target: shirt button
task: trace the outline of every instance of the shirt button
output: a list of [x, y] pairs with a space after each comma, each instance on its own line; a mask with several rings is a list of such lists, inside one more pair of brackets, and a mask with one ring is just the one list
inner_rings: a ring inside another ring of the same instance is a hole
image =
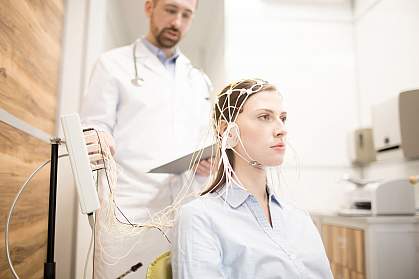
[[290, 257], [293, 261], [294, 260], [298, 257], [296, 255], [292, 254], [291, 253]]

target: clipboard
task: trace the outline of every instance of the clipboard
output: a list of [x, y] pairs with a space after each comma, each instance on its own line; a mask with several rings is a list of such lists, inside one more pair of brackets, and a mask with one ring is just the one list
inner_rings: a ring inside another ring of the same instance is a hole
[[215, 144], [206, 147], [202, 149], [199, 149], [189, 154], [179, 158], [175, 160], [164, 164], [158, 167], [154, 168], [147, 172], [152, 173], [161, 173], [176, 174], [180, 174], [188, 170], [192, 159], [201, 151], [202, 151], [202, 153], [201, 160], [210, 158], [210, 157], [215, 155]]

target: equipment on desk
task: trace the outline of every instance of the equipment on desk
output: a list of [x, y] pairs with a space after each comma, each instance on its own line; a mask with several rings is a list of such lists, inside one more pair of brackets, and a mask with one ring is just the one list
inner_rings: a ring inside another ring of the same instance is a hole
[[340, 211], [339, 210], [339, 215], [348, 216], [362, 216], [371, 215], [375, 216], [388, 215], [415, 215], [416, 211], [415, 206], [414, 188], [409, 180], [410, 179], [395, 179], [386, 181], [364, 183], [366, 184], [359, 183], [355, 189], [348, 193], [349, 207]]
[[372, 128], [361, 128], [357, 129], [350, 133], [349, 138], [349, 154], [351, 162], [355, 165], [365, 165], [370, 163], [376, 161], [376, 152], [374, 147], [373, 136]]
[[409, 159], [419, 158], [419, 127], [418, 123], [419, 115], [419, 89], [402, 92], [397, 96], [372, 107], [372, 117], [374, 144], [377, 152], [381, 152], [401, 148], [405, 157]]

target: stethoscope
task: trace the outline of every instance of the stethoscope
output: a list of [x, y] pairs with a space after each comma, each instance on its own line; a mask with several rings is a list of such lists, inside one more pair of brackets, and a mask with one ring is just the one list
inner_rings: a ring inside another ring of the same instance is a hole
[[132, 84], [137, 87], [141, 87], [144, 83], [144, 79], [143, 78], [139, 76], [138, 71], [137, 62], [136, 51], [138, 40], [136, 40], [133, 46], [133, 60], [135, 75], [133, 79], [131, 81]]
[[[135, 86], [137, 87], [141, 87], [144, 83], [145, 82], [143, 78], [139, 76], [138, 71], [137, 61], [138, 57], [136, 55], [137, 43], [138, 45], [139, 40], [136, 40], [133, 46], [132, 56], [134, 68], [134, 73], [135, 75], [133, 79], [131, 79], [131, 83]], [[199, 71], [204, 78], [208, 91], [210, 93], [213, 89], [212, 85], [207, 75], [201, 70], [197, 68], [193, 67], [191, 63], [189, 63], [189, 71], [188, 76], [190, 77], [192, 71], [195, 70]]]

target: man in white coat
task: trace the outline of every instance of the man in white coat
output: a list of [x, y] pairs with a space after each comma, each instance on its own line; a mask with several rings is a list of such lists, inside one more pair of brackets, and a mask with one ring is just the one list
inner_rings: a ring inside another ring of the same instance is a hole
[[[148, 220], [149, 216], [170, 205], [180, 186], [173, 185], [173, 176], [166, 174], [150, 174], [146, 172], [152, 168], [190, 152], [197, 148], [208, 131], [210, 109], [209, 82], [205, 74], [193, 67], [188, 59], [182, 54], [177, 45], [189, 28], [197, 5], [197, 0], [145, 0], [145, 11], [150, 23], [148, 34], [131, 45], [109, 51], [101, 56], [94, 69], [81, 111], [82, 120], [84, 127], [93, 127], [102, 133], [110, 146], [119, 169], [116, 188], [114, 194], [116, 203], [120, 210], [115, 211], [117, 219], [125, 223], [141, 223]], [[138, 262], [142, 262], [144, 266], [137, 272], [131, 274], [124, 278], [143, 278], [149, 263], [161, 253], [170, 249], [164, 236], [157, 230], [150, 229], [140, 236], [129, 237], [118, 231], [104, 231], [96, 233], [94, 278], [116, 278]], [[199, 163], [197, 173], [203, 177], [209, 174], [209, 161], [203, 160]], [[102, 187], [101, 197], [102, 201], [108, 193], [107, 187]], [[99, 217], [96, 222], [104, 222]]]

